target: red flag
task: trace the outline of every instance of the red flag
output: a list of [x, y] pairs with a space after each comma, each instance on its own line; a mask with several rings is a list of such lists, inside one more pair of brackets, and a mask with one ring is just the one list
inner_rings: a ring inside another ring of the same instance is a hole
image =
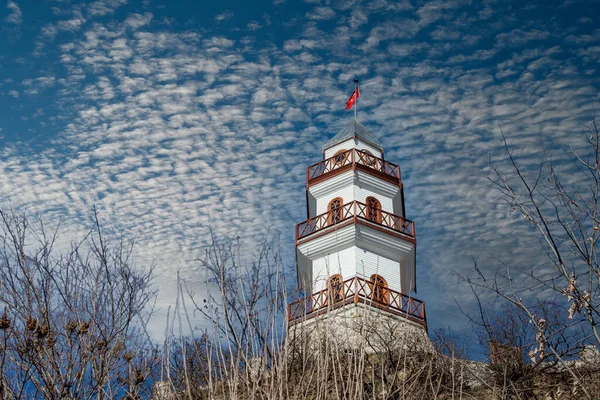
[[345, 110], [347, 110], [351, 109], [354, 105], [356, 101], [360, 96], [360, 94], [358, 86], [355, 89], [355, 90], [351, 96], [348, 100], [346, 105]]

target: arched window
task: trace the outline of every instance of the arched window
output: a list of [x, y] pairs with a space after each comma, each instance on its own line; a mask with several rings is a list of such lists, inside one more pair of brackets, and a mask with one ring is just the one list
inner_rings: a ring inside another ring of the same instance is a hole
[[371, 221], [379, 223], [383, 222], [382, 221], [381, 203], [375, 198], [370, 196], [366, 198], [366, 218]]
[[330, 201], [328, 208], [328, 224], [334, 224], [342, 220], [342, 212], [343, 200], [340, 196]]
[[340, 149], [342, 150], [339, 150], [334, 154], [333, 159], [334, 163], [339, 166], [345, 165], [350, 153], [346, 150], [344, 149]]
[[335, 274], [328, 278], [327, 282], [328, 298], [331, 304], [343, 300], [344, 295], [343, 290], [343, 282], [341, 274]]
[[386, 280], [378, 274], [375, 274], [370, 277], [370, 284], [372, 291], [372, 299], [377, 302], [384, 304], [389, 304], [389, 295], [388, 286]]

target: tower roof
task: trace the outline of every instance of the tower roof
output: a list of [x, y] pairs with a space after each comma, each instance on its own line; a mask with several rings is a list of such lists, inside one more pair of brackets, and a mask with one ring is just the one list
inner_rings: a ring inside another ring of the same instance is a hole
[[351, 122], [345, 126], [342, 130], [321, 147], [323, 151], [333, 146], [349, 139], [356, 138], [373, 146], [383, 153], [383, 146], [374, 135], [367, 130], [356, 118], [353, 118]]

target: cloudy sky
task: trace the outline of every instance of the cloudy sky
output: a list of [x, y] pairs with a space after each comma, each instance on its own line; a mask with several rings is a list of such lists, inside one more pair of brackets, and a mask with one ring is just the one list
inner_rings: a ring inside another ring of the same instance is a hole
[[172, 304], [175, 271], [179, 270], [201, 290], [201, 276], [192, 260], [201, 254], [210, 226], [220, 235], [238, 235], [248, 243], [267, 234], [280, 236], [286, 264], [293, 268], [294, 224], [305, 219], [304, 169], [321, 158], [320, 146], [348, 123], [353, 113], [343, 110], [356, 76], [362, 81], [358, 119], [384, 143], [387, 159], [401, 165], [406, 197], [407, 217], [416, 223], [418, 239], [418, 297], [425, 300], [431, 328], [447, 325], [460, 330], [469, 326], [454, 302], [472, 306], [471, 294], [458, 284], [452, 271], [468, 273], [475, 258], [488, 269], [498, 260], [517, 264], [536, 257], [531, 234], [500, 205], [487, 180], [489, 157], [501, 156], [500, 126], [526, 163], [538, 162], [543, 144], [561, 162], [564, 147], [579, 140], [584, 125], [599, 113], [600, 9], [595, 1], [472, 1], [464, 0], [348, 1], [340, 0], [202, 1], [104, 0], [81, 2], [66, 0], [0, 0], [0, 133], [0, 203], [62, 224], [64, 231], [75, 236], [90, 226], [89, 210], [95, 202], [111, 226], [138, 240], [138, 262], [156, 264], [162, 287], [160, 305]]

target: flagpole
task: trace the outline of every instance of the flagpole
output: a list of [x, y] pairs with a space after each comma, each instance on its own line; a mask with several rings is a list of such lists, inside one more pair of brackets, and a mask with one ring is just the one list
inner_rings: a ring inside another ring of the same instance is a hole
[[[354, 115], [355, 120], [357, 116], [358, 98], [355, 99], [354, 114]], [[355, 78], [354, 80], [355, 86], [355, 96], [357, 92], [356, 91], [358, 87], [358, 84], [359, 80]]]

